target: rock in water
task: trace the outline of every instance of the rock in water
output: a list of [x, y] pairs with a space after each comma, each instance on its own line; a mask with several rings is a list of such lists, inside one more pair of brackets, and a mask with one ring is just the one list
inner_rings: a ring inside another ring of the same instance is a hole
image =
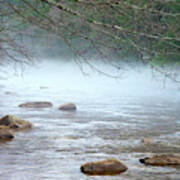
[[10, 140], [14, 138], [14, 136], [12, 132], [8, 129], [6, 127], [0, 126], [0, 140]]
[[40, 86], [40, 89], [48, 89], [48, 87], [46, 86]]
[[17, 95], [17, 93], [16, 92], [6, 91], [5, 94], [8, 95]]
[[75, 111], [77, 109], [75, 104], [73, 103], [64, 103], [66, 104], [62, 104], [59, 108], [59, 110], [70, 111]]
[[1, 128], [3, 126], [8, 129], [19, 130], [31, 129], [32, 128], [32, 124], [29, 122], [20, 118], [16, 117], [12, 115], [8, 115], [3, 117], [0, 119], [0, 124]]
[[145, 138], [141, 139], [141, 142], [145, 144], [152, 144], [153, 142], [154, 141], [150, 138]]
[[180, 156], [170, 155], [162, 154], [164, 155], [158, 155], [151, 157], [147, 157], [143, 159], [138, 160], [140, 161], [140, 162], [145, 164], [147, 165], [162, 166], [178, 165], [180, 165]]
[[119, 161], [115, 159], [107, 159], [107, 160], [92, 162], [87, 163], [81, 166], [81, 171], [86, 174], [89, 175], [114, 175], [119, 174], [125, 172], [128, 168], [123, 164]]
[[19, 105], [19, 107], [30, 108], [46, 108], [51, 107], [54, 105], [50, 102], [43, 101], [45, 102], [30, 102], [24, 103]]
[[12, 118], [13, 119], [11, 116], [12, 115], [8, 115], [3, 117], [0, 119], [0, 126], [7, 126], [7, 127], [11, 125], [13, 122]]

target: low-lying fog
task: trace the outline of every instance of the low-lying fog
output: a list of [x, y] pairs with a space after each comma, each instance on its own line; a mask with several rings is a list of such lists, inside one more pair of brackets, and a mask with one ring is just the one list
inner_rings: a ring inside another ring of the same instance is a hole
[[[180, 92], [178, 89], [178, 84], [168, 81], [164, 82], [162, 77], [157, 74], [154, 76], [150, 68], [141, 66], [140, 68], [128, 68], [124, 67], [122, 72], [106, 64], [95, 63], [97, 68], [104, 72], [114, 75], [121, 74], [121, 78], [111, 78], [98, 73], [86, 65], [83, 65], [85, 73], [90, 73], [85, 76], [75, 62], [48, 59], [37, 62], [33, 65], [25, 66], [23, 70], [19, 67], [15, 70], [14, 66], [3, 67], [6, 73], [2, 73], [5, 79], [1, 79], [0, 104], [0, 115], [12, 114], [25, 119], [33, 123], [34, 127], [32, 131], [25, 133], [17, 133], [12, 141], [0, 146], [1, 172], [0, 171], [1, 179], [11, 179], [16, 180], [23, 179], [62, 179], [69, 180], [76, 179], [81, 180], [88, 179], [85, 175], [80, 172], [80, 166], [86, 162], [100, 160], [110, 158], [115, 158], [120, 160], [128, 166], [128, 171], [118, 176], [108, 176], [106, 180], [132, 180], [136, 179], [149, 180], [161, 180], [168, 179], [177, 180], [179, 177], [179, 169], [145, 166], [139, 163], [139, 159], [157, 153], [179, 153], [180, 143], [180, 127], [179, 120], [180, 114], [179, 110]], [[30, 101], [49, 101], [53, 103], [53, 108], [26, 109], [18, 107], [18, 105]], [[59, 105], [68, 102], [74, 102], [77, 106], [77, 111], [72, 113], [58, 110]], [[150, 137], [154, 142], [149, 145], [145, 145], [140, 140], [145, 137]], [[95, 177], [87, 177], [91, 180]], [[102, 177], [95, 178], [101, 180]]]
[[[132, 66], [129, 68], [125, 68], [119, 69], [114, 67], [107, 64], [97, 63], [93, 66], [102, 72], [101, 74], [84, 63], [79, 66], [72, 60], [67, 62], [60, 60], [53, 60], [47, 59], [30, 65], [16, 66], [11, 66], [5, 67], [6, 72], [3, 74], [4, 80], [1, 80], [1, 84], [5, 84], [14, 91], [14, 88], [18, 90], [25, 89], [29, 91], [32, 89], [36, 89], [38, 90], [47, 88], [48, 89], [52, 89], [56, 92], [67, 91], [68, 93], [74, 91], [74, 95], [79, 92], [84, 94], [80, 94], [85, 98], [90, 98], [91, 95], [92, 100], [98, 96], [103, 99], [109, 96], [146, 96], [171, 97], [178, 98], [180, 97], [179, 84], [173, 82], [164, 77], [158, 73], [153, 71], [150, 67], [140, 66], [141, 67]], [[107, 76], [117, 76], [120, 78], [114, 78]], [[103, 73], [108, 73], [108, 75], [104, 75]], [[71, 93], [67, 95], [71, 97]]]

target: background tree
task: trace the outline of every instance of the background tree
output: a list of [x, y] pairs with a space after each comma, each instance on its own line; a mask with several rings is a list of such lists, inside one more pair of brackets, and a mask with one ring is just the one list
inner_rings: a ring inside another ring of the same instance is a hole
[[[118, 0], [39, 0], [10, 0], [4, 1], [0, 0], [0, 4], [13, 13], [13, 17], [10, 22], [9, 21], [10, 17], [9, 14], [4, 15], [8, 20], [8, 24], [18, 24], [20, 27], [11, 29], [12, 32], [20, 33], [19, 28], [23, 25], [23, 31], [33, 25], [45, 30], [56, 34], [61, 37], [75, 55], [76, 62], [80, 64], [85, 61], [91, 67], [96, 68], [91, 64], [91, 59], [100, 59], [120, 69], [122, 65], [123, 58], [124, 56], [127, 62], [128, 56], [135, 56], [140, 60], [154, 69], [177, 81], [174, 73], [180, 59], [180, 0], [166, 0], [162, 1], [158, 0], [128, 0], [124, 1]], [[172, 64], [171, 69], [167, 70], [166, 66]]]

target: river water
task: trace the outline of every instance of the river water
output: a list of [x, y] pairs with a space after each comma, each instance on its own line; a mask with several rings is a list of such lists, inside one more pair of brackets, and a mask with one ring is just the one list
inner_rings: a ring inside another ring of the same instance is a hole
[[[53, 180], [57, 179], [68, 180], [141, 180], [180, 180], [180, 167], [158, 167], [146, 166], [139, 163], [138, 159], [158, 153], [169, 153], [180, 154], [180, 113], [179, 109], [180, 99], [180, 93], [174, 84], [167, 82], [165, 88], [162, 81], [157, 81], [153, 78], [150, 71], [133, 71], [127, 72], [121, 79], [113, 79], [100, 75], [95, 72], [91, 71], [90, 76], [84, 76], [75, 64], [67, 63], [53, 62], [47, 61], [34, 66], [28, 66], [21, 72], [9, 68], [5, 78], [1, 80], [0, 95], [0, 116], [12, 114], [25, 119], [33, 123], [35, 128], [28, 132], [17, 132], [13, 141], [0, 144], [0, 180], [33, 180], [48, 179]], [[117, 176], [108, 176], [102, 177], [94, 176], [86, 176], [80, 172], [80, 166], [86, 162], [105, 159], [107, 158], [117, 158], [127, 165], [129, 169], [124, 173]], [[53, 103], [53, 108], [35, 109], [29, 109], [19, 108], [18, 105], [28, 101], [49, 101]], [[58, 110], [58, 106], [67, 102], [74, 102], [77, 106], [77, 112], [65, 112]], [[153, 140], [153, 144], [142, 144], [141, 139], [147, 136]], [[103, 66], [103, 70], [113, 71], [107, 66]]]

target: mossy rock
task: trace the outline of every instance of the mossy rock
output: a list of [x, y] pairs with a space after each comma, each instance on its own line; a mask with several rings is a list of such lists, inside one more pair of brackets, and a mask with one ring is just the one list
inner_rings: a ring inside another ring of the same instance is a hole
[[3, 117], [0, 120], [0, 124], [1, 128], [3, 126], [7, 128], [7, 129], [18, 130], [24, 130], [31, 129], [33, 125], [31, 125], [33, 124], [27, 121], [12, 115], [7, 115]]
[[0, 140], [10, 140], [14, 138], [14, 136], [11, 130], [4, 126], [0, 126]]

